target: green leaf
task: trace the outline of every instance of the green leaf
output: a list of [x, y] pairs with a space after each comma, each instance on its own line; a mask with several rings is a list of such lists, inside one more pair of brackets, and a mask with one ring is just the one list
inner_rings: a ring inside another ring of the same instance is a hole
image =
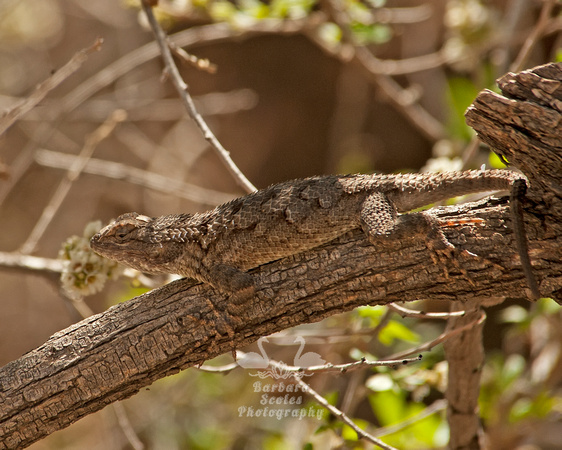
[[471, 140], [473, 133], [472, 129], [465, 123], [464, 113], [476, 97], [479, 91], [472, 81], [467, 78], [458, 77], [449, 79], [448, 92], [448, 103], [451, 112], [449, 122], [449, 128], [453, 137], [464, 140]]
[[372, 409], [380, 423], [384, 426], [386, 426], [400, 422], [404, 417], [406, 407], [405, 394], [401, 391], [388, 390], [369, 395], [368, 398]]
[[367, 2], [371, 7], [376, 8], [380, 8], [386, 5], [386, 0], [367, 0]]
[[311, 10], [315, 3], [314, 0], [274, 0], [270, 3], [271, 13], [271, 17], [283, 18], [298, 19], [306, 17]]
[[339, 26], [334, 23], [330, 22], [325, 22], [319, 26], [317, 32], [319, 37], [326, 43], [330, 45], [334, 46], [338, 45], [341, 41], [342, 36], [342, 32]]
[[510, 411], [509, 417], [510, 423], [515, 423], [523, 419], [530, 418], [543, 418], [552, 413], [555, 400], [544, 391], [533, 398], [525, 397], [518, 399], [513, 405]]
[[378, 324], [379, 320], [383, 316], [387, 309], [385, 306], [362, 306], [356, 309], [360, 317], [372, 319], [374, 323]]
[[141, 295], [151, 290], [150, 288], [143, 286], [135, 286], [127, 285], [127, 287], [121, 291], [112, 299], [113, 303], [111, 304], [117, 304]]
[[261, 19], [265, 18], [269, 16], [269, 7], [265, 4], [257, 0], [240, 0], [239, 3], [240, 11], [246, 15], [253, 18], [257, 19]]
[[392, 30], [388, 25], [374, 24], [363, 24], [359, 22], [355, 22], [351, 25], [351, 29], [357, 41], [360, 45], [375, 44], [381, 44], [389, 41], [392, 37]]
[[209, 9], [209, 13], [213, 20], [218, 21], [227, 21], [231, 19], [237, 11], [235, 6], [231, 3], [227, 1], [220, 1], [220, 0], [212, 3]]
[[356, 441], [358, 440], [358, 436], [355, 430], [354, 430], [349, 426], [345, 423], [342, 428], [342, 438], [349, 441]]
[[553, 299], [549, 298], [542, 298], [537, 302], [539, 311], [543, 313], [550, 314], [557, 314], [562, 309], [562, 305], [556, 303]]
[[525, 358], [521, 355], [517, 354], [511, 354], [506, 360], [503, 367], [501, 374], [501, 379], [502, 385], [507, 386], [517, 379], [523, 372], [525, 370], [526, 362]]
[[388, 346], [392, 344], [396, 339], [415, 343], [419, 342], [420, 336], [402, 323], [392, 320], [380, 331], [379, 338], [380, 342]]
[[490, 151], [488, 159], [490, 167], [496, 169], [504, 169], [506, 166], [502, 160], [496, 153]]

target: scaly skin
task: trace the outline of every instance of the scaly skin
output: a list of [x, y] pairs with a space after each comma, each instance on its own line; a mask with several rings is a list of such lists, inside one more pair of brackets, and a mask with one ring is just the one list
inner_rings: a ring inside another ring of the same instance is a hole
[[91, 246], [99, 254], [144, 272], [178, 274], [210, 284], [224, 292], [234, 292], [254, 285], [252, 278], [246, 271], [266, 263], [322, 245], [354, 229], [361, 228], [374, 245], [379, 238], [411, 230], [434, 240], [435, 250], [451, 248], [434, 219], [423, 213], [397, 215], [432, 203], [470, 193], [507, 190], [518, 180], [526, 181], [524, 176], [508, 170], [469, 171], [428, 174], [320, 176], [284, 182], [231, 201], [204, 213], [169, 215], [153, 218], [135, 213], [123, 214], [91, 238]]

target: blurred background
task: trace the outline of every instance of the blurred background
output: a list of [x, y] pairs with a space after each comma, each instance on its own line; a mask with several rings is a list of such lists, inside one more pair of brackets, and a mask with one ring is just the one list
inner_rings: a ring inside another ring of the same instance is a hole
[[[463, 113], [481, 89], [495, 89], [495, 80], [504, 73], [562, 59], [560, 4], [556, 1], [510, 0], [363, 0], [330, 1], [296, 0], [173, 0], [161, 1], [155, 14], [169, 35], [189, 52], [217, 66], [216, 74], [183, 63], [180, 68], [198, 109], [245, 176], [260, 189], [278, 181], [318, 174], [442, 170], [501, 166], [488, 149], [474, 142], [471, 130], [464, 124]], [[105, 222], [132, 210], [148, 215], [203, 211], [244, 193], [191, 121], [166, 76], [156, 45], [136, 0], [0, 0], [0, 108], [8, 112], [84, 48], [103, 38], [100, 50], [89, 53], [81, 66], [0, 136], [0, 366], [15, 359], [90, 312], [98, 313], [145, 290], [138, 281], [123, 277], [83, 300], [70, 300], [61, 287], [58, 253], [70, 235], [82, 236], [89, 221]], [[350, 429], [326, 415], [320, 420], [241, 417], [240, 406], [259, 406], [261, 396], [252, 389], [256, 379], [240, 368], [219, 375], [191, 369], [159, 381], [130, 399], [92, 415], [30, 447], [36, 450], [86, 448], [90, 449], [339, 448], [367, 448]], [[561, 312], [545, 299], [536, 305], [506, 303], [490, 311], [485, 331], [487, 361], [481, 395], [481, 412], [493, 449], [562, 449], [562, 385]], [[440, 347], [425, 355], [423, 363], [394, 370], [367, 369], [343, 375], [319, 374], [306, 381], [364, 426], [389, 426], [434, 404], [436, 413], [387, 438], [397, 448], [440, 448], [447, 444], [447, 429], [442, 402], [446, 368]], [[336, 364], [364, 357], [381, 357], [437, 337], [445, 324], [401, 318], [381, 308], [366, 308], [273, 336], [266, 346], [269, 357], [289, 362], [299, 347], [295, 337], [304, 336], [307, 349]], [[210, 362], [218, 366], [232, 361], [229, 355]], [[447, 309], [447, 305], [425, 304], [423, 309]], [[37, 256], [33, 263], [19, 256]]]

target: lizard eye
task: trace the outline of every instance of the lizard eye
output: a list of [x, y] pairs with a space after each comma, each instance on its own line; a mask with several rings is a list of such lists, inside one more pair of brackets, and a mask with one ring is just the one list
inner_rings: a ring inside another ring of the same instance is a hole
[[126, 237], [128, 233], [126, 231], [122, 230], [118, 230], [116, 233], [116, 237], [121, 240], [122, 240]]
[[126, 225], [124, 226], [118, 227], [115, 231], [114, 236], [115, 236], [117, 240], [122, 241], [126, 239], [134, 229], [135, 227], [130, 225]]

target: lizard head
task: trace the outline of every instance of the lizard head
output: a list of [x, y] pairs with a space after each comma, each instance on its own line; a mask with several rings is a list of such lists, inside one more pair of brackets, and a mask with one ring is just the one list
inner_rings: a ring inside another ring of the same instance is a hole
[[155, 238], [157, 234], [153, 231], [154, 218], [132, 212], [121, 215], [116, 219], [93, 236], [90, 241], [91, 248], [97, 253], [104, 257], [114, 260], [141, 271], [151, 273], [160, 273], [159, 265], [166, 262], [170, 254], [170, 250]]

